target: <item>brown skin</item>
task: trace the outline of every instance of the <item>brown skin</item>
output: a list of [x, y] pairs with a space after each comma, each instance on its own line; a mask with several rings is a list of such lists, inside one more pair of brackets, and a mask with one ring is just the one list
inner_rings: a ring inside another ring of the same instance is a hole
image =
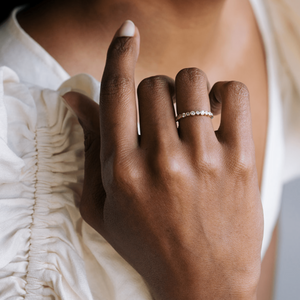
[[[78, 2], [69, 5], [67, 1], [63, 2], [49, 1], [37, 8], [21, 14], [17, 17], [22, 27], [56, 59], [71, 75], [82, 72], [90, 73], [99, 80], [104, 69], [106, 52], [112, 36], [119, 25], [126, 19], [131, 19], [138, 25], [142, 38], [139, 60], [136, 67], [136, 83], [138, 84], [143, 78], [158, 74], [165, 74], [174, 78], [179, 69], [189, 66], [197, 66], [206, 71], [212, 84], [219, 80], [235, 79], [246, 83], [250, 91], [251, 97], [250, 105], [252, 113], [255, 117], [252, 123], [253, 135], [255, 145], [256, 161], [259, 182], [261, 182], [267, 125], [267, 81], [264, 52], [256, 22], [249, 3], [243, 0], [213, 1], [189, 1], [189, 5], [180, 2], [142, 1], [110, 1]], [[268, 266], [262, 270], [264, 277], [272, 277], [272, 267]], [[218, 128], [218, 119], [215, 118], [214, 128]]]
[[[115, 37], [109, 49], [101, 89], [100, 118], [93, 101], [73, 92], [67, 94], [63, 97], [76, 111], [86, 134], [86, 163], [84, 189], [80, 208], [83, 218], [93, 227], [142, 275], [155, 300], [234, 299], [256, 299], [256, 292], [260, 274], [260, 252], [263, 233], [263, 218], [255, 160], [251, 121], [249, 94], [245, 85], [237, 82], [217, 82], [208, 96], [206, 75], [197, 68], [184, 69], [178, 73], [174, 84], [169, 78], [158, 76], [145, 79], [138, 86], [139, 111], [142, 136], [138, 139], [137, 130], [134, 73], [139, 49], [139, 35], [138, 30], [133, 38]], [[222, 118], [220, 127], [216, 133], [209, 117], [194, 117], [181, 120], [177, 131], [172, 101], [172, 92], [175, 85], [177, 111], [190, 111], [197, 106], [205, 110], [210, 110], [210, 103], [222, 103]], [[100, 156], [101, 169], [94, 164]]]
[[[257, 25], [250, 5], [247, 0], [201, 0], [189, 0], [190, 6], [187, 2], [140, 1], [133, 0], [124, 2], [120, 0], [104, 1], [77, 1], [72, 3], [68, 0], [62, 1], [46, 1], [36, 8], [19, 14], [18, 19], [22, 27], [28, 33], [55, 58], [70, 75], [84, 72], [92, 75], [100, 81], [104, 70], [106, 53], [112, 37], [124, 20], [131, 19], [139, 28], [142, 38], [139, 59], [136, 69], [136, 85], [145, 78], [161, 74], [174, 78], [179, 70], [188, 67], [197, 67], [205, 71], [209, 79], [211, 86], [218, 81], [234, 80], [242, 82], [247, 85], [251, 95], [251, 111], [255, 118], [253, 125], [253, 133], [256, 150], [256, 158], [259, 182], [261, 182], [267, 129], [268, 107], [267, 75], [266, 71], [264, 51]], [[213, 128], [217, 129], [219, 121], [216, 117]]]

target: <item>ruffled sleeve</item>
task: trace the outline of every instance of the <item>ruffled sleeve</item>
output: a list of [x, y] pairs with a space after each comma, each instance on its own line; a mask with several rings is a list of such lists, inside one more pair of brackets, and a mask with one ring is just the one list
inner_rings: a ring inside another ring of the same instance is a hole
[[1, 80], [0, 109], [0, 259], [0, 299], [20, 299], [35, 300], [39, 299], [88, 300], [92, 299], [109, 300], [150, 300], [151, 296], [142, 278], [101, 236], [82, 220], [78, 208], [82, 188], [84, 159], [84, 142], [82, 130], [77, 119], [66, 105], [61, 95], [71, 90], [77, 90], [98, 102], [101, 84], [90, 76], [82, 74], [71, 78], [63, 83], [58, 91], [49, 90], [23, 84], [12, 70], [0, 67]]
[[0, 299], [92, 299], [90, 288], [86, 274], [81, 238], [76, 229], [82, 221], [77, 207], [82, 186], [83, 170], [83, 155], [82, 130], [76, 119], [64, 104], [59, 92], [27, 86], [19, 81], [18, 76], [10, 69], [2, 67], [0, 73], [0, 184]]

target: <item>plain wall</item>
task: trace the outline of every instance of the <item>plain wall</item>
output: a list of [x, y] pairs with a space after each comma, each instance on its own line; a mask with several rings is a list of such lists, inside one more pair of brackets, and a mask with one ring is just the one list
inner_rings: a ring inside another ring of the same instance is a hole
[[275, 285], [274, 290], [274, 300], [300, 300], [300, 178], [285, 185], [284, 188], [282, 198], [282, 207], [279, 222], [279, 233], [278, 250]]

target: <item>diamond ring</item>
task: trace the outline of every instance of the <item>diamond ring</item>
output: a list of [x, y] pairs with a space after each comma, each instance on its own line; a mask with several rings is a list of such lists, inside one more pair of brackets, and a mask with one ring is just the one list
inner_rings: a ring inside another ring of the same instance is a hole
[[176, 122], [180, 120], [181, 119], [192, 116], [207, 116], [211, 118], [212, 120], [213, 118], [213, 114], [211, 112], [202, 110], [203, 111], [193, 111], [187, 112], [180, 114], [176, 117]]

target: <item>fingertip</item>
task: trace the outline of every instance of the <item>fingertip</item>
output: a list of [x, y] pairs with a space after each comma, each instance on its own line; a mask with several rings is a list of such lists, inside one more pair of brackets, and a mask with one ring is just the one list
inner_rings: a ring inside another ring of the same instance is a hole
[[224, 140], [234, 145], [240, 144], [245, 141], [248, 137], [252, 135], [251, 114], [250, 104], [249, 97], [249, 92], [245, 84], [235, 81], [225, 81], [223, 82], [217, 82], [212, 89], [210, 99], [214, 99], [221, 103], [221, 123], [218, 132], [220, 133], [219, 137], [223, 136]]
[[67, 108], [80, 120], [81, 124], [85, 125], [85, 127], [90, 128], [95, 128], [99, 127], [99, 112], [98, 114], [99, 109], [99, 105], [91, 99], [85, 95], [78, 92], [72, 91], [70, 91], [62, 95], [63, 101]]
[[[78, 118], [79, 118], [78, 113], [76, 108], [77, 100], [78, 102], [78, 97], [77, 93], [76, 93], [72, 91], [69, 91], [62, 95], [61, 96], [63, 101], [65, 105], [73, 114], [74, 115]], [[74, 109], [75, 107], [75, 111]]]
[[[114, 36], [108, 49], [107, 55], [106, 66], [104, 72], [113, 70], [114, 74], [116, 69], [115, 65], [126, 64], [127, 62], [135, 66], [137, 60], [139, 55], [140, 45], [140, 38], [138, 29], [135, 25], [131, 20], [126, 20], [122, 25], [116, 32]], [[133, 68], [128, 68], [129, 71]], [[112, 66], [112, 68], [109, 67]]]
[[119, 29], [117, 33], [117, 36], [120, 37], [132, 37], [134, 36], [136, 31], [136, 27], [133, 21], [129, 20], [126, 20]]
[[[131, 40], [131, 38], [135, 38], [133, 39], [137, 41], [133, 44], [139, 45], [138, 46], [139, 49], [140, 37], [140, 36], [138, 28], [134, 23], [134, 22], [130, 20], [125, 20], [127, 21], [124, 21], [120, 28], [117, 30], [115, 35], [113, 39], [113, 41], [119, 38], [123, 39], [124, 38], [128, 38], [124, 40]], [[123, 43], [122, 41], [121, 45]]]

